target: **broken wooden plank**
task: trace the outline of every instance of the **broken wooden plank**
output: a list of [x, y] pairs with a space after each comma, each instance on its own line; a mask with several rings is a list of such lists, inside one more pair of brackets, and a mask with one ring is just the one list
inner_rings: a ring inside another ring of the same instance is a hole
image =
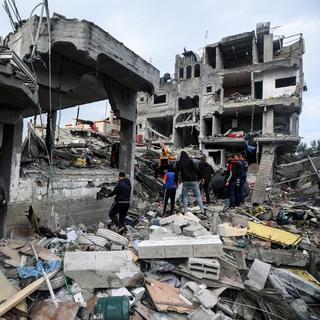
[[[29, 285], [18, 292], [14, 294], [1, 304], [0, 305], [0, 317], [22, 301], [28, 296], [35, 291], [46, 281], [44, 277], [38, 279]], [[49, 280], [51, 278], [58, 273], [59, 269], [47, 275], [49, 276]]]
[[[6, 300], [18, 292], [19, 291], [15, 288], [13, 286], [8, 280], [2, 272], [0, 269], [0, 289], [1, 287], [0, 294], [0, 301], [2, 301]], [[21, 302], [16, 304], [16, 308], [24, 312], [27, 312], [27, 307], [25, 302], [23, 298], [21, 301]]]

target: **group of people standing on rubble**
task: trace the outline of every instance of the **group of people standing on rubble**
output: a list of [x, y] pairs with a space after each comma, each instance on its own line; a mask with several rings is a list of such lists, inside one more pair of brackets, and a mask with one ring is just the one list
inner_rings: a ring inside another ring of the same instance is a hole
[[[163, 176], [164, 203], [163, 204], [163, 216], [165, 216], [168, 203], [170, 198], [170, 215], [174, 214], [176, 196], [179, 180], [182, 182], [182, 201], [184, 212], [188, 212], [189, 197], [189, 193], [192, 192], [196, 199], [202, 213], [205, 213], [206, 208], [202, 199], [201, 191], [203, 190], [206, 197], [206, 204], [211, 203], [210, 193], [212, 178], [215, 172], [213, 168], [206, 160], [206, 156], [203, 155], [200, 160], [196, 162], [184, 151], [181, 152], [178, 162], [172, 162], [172, 155], [166, 149], [162, 149], [159, 166], [156, 173]], [[228, 189], [229, 207], [233, 208], [244, 203], [245, 194], [243, 188], [246, 182], [248, 167], [248, 163], [242, 153], [228, 156], [227, 162], [227, 171], [225, 176], [224, 187]], [[124, 172], [119, 172], [119, 180], [113, 191], [105, 197], [115, 196], [115, 200], [108, 215], [113, 223], [119, 230], [125, 226], [125, 219], [130, 206], [130, 199], [132, 187], [130, 181], [126, 176]]]
[[[202, 156], [199, 163], [197, 163], [192, 159], [188, 155], [185, 151], [182, 151], [180, 155], [179, 161], [176, 162], [175, 166], [168, 164], [170, 162], [163, 163], [160, 156], [160, 163], [161, 171], [165, 171], [163, 183], [164, 195], [163, 215], [165, 215], [167, 206], [169, 199], [171, 204], [170, 215], [174, 212], [176, 193], [178, 186], [179, 176], [182, 183], [182, 200], [184, 212], [188, 211], [189, 194], [191, 190], [194, 195], [203, 214], [206, 209], [202, 199], [201, 192], [203, 190], [206, 197], [206, 205], [211, 203], [210, 197], [211, 181], [215, 169], [206, 161], [206, 156]], [[244, 186], [246, 182], [248, 170], [248, 163], [244, 154], [237, 154], [228, 156], [227, 171], [225, 177], [225, 181], [224, 185], [227, 190], [229, 201], [229, 207], [233, 208], [244, 203], [245, 197]], [[164, 153], [162, 152], [162, 157]]]

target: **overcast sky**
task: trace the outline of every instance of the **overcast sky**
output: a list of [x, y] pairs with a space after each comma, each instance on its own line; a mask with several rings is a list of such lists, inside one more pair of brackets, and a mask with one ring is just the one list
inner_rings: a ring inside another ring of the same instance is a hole
[[[182, 52], [184, 47], [197, 51], [204, 47], [206, 30], [208, 32], [207, 43], [213, 43], [219, 41], [222, 37], [243, 32], [255, 30], [256, 22], [271, 21], [271, 27], [279, 27], [274, 30], [274, 34], [283, 34], [287, 36], [298, 33], [303, 33], [305, 39], [306, 51], [304, 58], [304, 65], [305, 81], [309, 89], [304, 95], [303, 111], [300, 120], [300, 134], [307, 141], [314, 139], [320, 139], [320, 91], [319, 87], [320, 65], [319, 61], [320, 42], [319, 38], [320, 26], [320, 0], [270, 0], [266, 1], [248, 0], [226, 0], [222, 1], [208, 0], [191, 1], [187, 0], [89, 0], [49, 0], [50, 13], [57, 12], [69, 18], [85, 19], [95, 23], [159, 69], [161, 74], [168, 72], [173, 74], [175, 55]], [[86, 106], [81, 106], [80, 117], [93, 120], [103, 119], [105, 112], [105, 102], [101, 102]], [[22, 18], [28, 18], [33, 7], [41, 0], [16, 0]], [[4, 9], [0, 8], [0, 35], [4, 36], [12, 30]], [[77, 113], [73, 108], [62, 112], [61, 124], [69, 122]]]

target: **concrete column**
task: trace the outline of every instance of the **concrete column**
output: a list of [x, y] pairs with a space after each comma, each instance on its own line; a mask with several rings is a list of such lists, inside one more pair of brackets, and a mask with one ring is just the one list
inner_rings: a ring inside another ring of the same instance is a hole
[[214, 136], [216, 134], [220, 134], [221, 132], [221, 118], [220, 120], [217, 116], [213, 115], [212, 126], [212, 136]]
[[121, 123], [120, 138], [120, 143], [119, 164], [119, 168], [123, 170], [132, 177], [134, 173], [134, 162], [135, 148], [136, 126], [136, 121], [131, 121], [124, 118], [120, 118]]
[[11, 166], [10, 179], [10, 195], [9, 200], [10, 200], [12, 193], [16, 191], [18, 189], [20, 174], [20, 168], [21, 158], [22, 146], [23, 124], [23, 117], [19, 118], [14, 126], [12, 146]]
[[216, 47], [216, 70], [219, 70], [224, 69], [224, 60], [221, 52], [219, 48], [220, 47]]
[[299, 115], [297, 113], [293, 113], [290, 117], [290, 135], [297, 136], [298, 136], [299, 128]]
[[269, 35], [264, 35], [264, 45], [263, 56], [263, 60], [264, 62], [268, 62], [273, 60], [273, 34], [267, 34]]
[[258, 54], [258, 50], [255, 37], [253, 37], [252, 42], [252, 63], [254, 64], [258, 64], [259, 62]]
[[[9, 202], [13, 194], [17, 191], [19, 183], [20, 170], [21, 152], [22, 138], [23, 126], [23, 118], [20, 116], [18, 116], [16, 122], [8, 124], [6, 123], [3, 124], [3, 139], [0, 151], [0, 186], [5, 192], [7, 204]], [[7, 205], [4, 205], [0, 210], [0, 238], [6, 234]]]
[[254, 73], [252, 72], [250, 73], [251, 77], [251, 99], [253, 100], [255, 96], [254, 83]]
[[274, 112], [273, 108], [270, 108], [263, 112], [263, 119], [262, 130], [262, 134], [274, 134]]
[[120, 131], [120, 145], [119, 164], [119, 168], [129, 174], [133, 183], [134, 169], [135, 146], [136, 128], [136, 121], [137, 103], [136, 92], [133, 91], [114, 82], [109, 79], [104, 79], [104, 84], [109, 100], [112, 110], [116, 116], [116, 117], [120, 119], [121, 126]]
[[46, 136], [45, 140], [50, 160], [52, 160], [53, 155], [53, 151], [55, 143], [55, 135], [57, 120], [57, 111], [55, 110], [56, 111], [52, 111], [52, 114], [48, 113], [47, 116]]

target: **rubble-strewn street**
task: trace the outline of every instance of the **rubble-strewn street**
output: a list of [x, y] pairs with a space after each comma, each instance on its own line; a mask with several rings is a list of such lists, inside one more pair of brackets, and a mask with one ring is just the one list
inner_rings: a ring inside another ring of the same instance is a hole
[[[293, 201], [287, 192], [285, 201], [280, 193], [272, 196], [270, 202], [259, 207], [253, 207], [247, 204], [234, 210], [227, 209], [223, 200], [208, 206], [205, 215], [200, 214], [199, 207], [192, 207], [184, 215], [179, 207], [174, 215], [162, 217], [161, 198], [153, 197], [137, 182], [137, 188], [134, 194], [134, 203], [127, 218], [127, 230], [120, 235], [108, 228], [108, 221], [102, 221], [93, 226], [73, 225], [49, 236], [49, 230], [40, 230], [41, 221], [31, 225], [28, 237], [12, 237], [1, 242], [1, 287], [9, 289], [2, 291], [2, 302], [0, 312], [7, 319], [15, 319], [25, 316], [31, 311], [31, 319], [93, 319], [99, 312], [112, 312], [108, 309], [117, 305], [119, 309], [113, 312], [117, 319], [136, 319], [280, 319], [317, 319], [320, 309], [319, 257], [320, 235], [319, 225], [320, 209], [311, 202]], [[43, 276], [42, 267], [47, 271], [53, 291], [51, 298]], [[41, 262], [37, 264], [32, 245]], [[58, 307], [54, 308], [54, 301], [58, 302]], [[102, 302], [108, 297], [108, 302]]]
[[[223, 27], [229, 28], [217, 3], [213, 17], [221, 24], [216, 42], [209, 42], [206, 30], [203, 48], [189, 50], [186, 45], [175, 57], [174, 72], [161, 75], [151, 57], [146, 60], [118, 40], [93, 21], [64, 16], [64, 10], [52, 13], [48, 0], [43, 0], [22, 14], [25, 7], [13, 0], [3, 0], [3, 9], [13, 30], [0, 38], [0, 320], [230, 320], [320, 320], [320, 140], [311, 140], [310, 148], [298, 133], [304, 93], [308, 90], [304, 77], [305, 38], [302, 33], [278, 34], [280, 26], [258, 21], [252, 31], [241, 32], [240, 18], [230, 13], [236, 34], [224, 34]], [[144, 23], [140, 31], [156, 25], [145, 23], [146, 7], [136, 4], [143, 14], [128, 23], [120, 15], [110, 23], [125, 25], [132, 46], [139, 47], [133, 24]], [[303, 23], [290, 23], [281, 16], [288, 32], [303, 27]], [[85, 7], [90, 18], [95, 5], [93, 1]], [[140, 34], [150, 47], [155, 45], [154, 39]], [[202, 25], [194, 20], [193, 28], [199, 33]], [[115, 4], [108, 1], [108, 11], [115, 10]], [[204, 1], [199, 1], [199, 12], [204, 10]], [[97, 14], [106, 10], [102, 1]], [[103, 101], [102, 111], [94, 104]], [[171, 18], [166, 19], [162, 26], [171, 24]], [[234, 11], [240, 15], [243, 9], [235, 7]], [[185, 9], [176, 12], [176, 21]], [[158, 50], [164, 45], [157, 39]]]

